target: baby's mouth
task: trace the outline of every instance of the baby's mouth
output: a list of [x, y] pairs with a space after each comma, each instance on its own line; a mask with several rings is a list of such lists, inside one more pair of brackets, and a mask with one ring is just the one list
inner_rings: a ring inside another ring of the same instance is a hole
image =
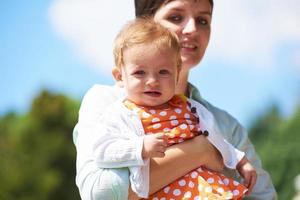
[[161, 95], [161, 92], [157, 91], [148, 91], [144, 92], [145, 94], [150, 96], [157, 97]]

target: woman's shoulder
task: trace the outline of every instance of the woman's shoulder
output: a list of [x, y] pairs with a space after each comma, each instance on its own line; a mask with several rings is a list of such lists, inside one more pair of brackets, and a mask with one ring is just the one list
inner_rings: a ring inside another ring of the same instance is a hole
[[233, 126], [240, 125], [237, 119], [230, 114], [229, 112], [216, 106], [204, 99], [202, 99], [204, 106], [213, 114], [217, 121], [221, 122], [221, 124], [229, 126]]
[[236, 140], [234, 139], [233, 138], [237, 131], [238, 132], [243, 136], [246, 132], [243, 126], [239, 123], [237, 119], [235, 118], [229, 113], [223, 109], [217, 107], [201, 97], [201, 99], [193, 100], [191, 101], [195, 104], [199, 104], [212, 114], [213, 117], [216, 123], [216, 124], [224, 137], [229, 141]]
[[188, 88], [189, 86], [190, 98], [188, 98], [197, 103], [199, 103], [212, 113], [215, 117], [227, 118], [230, 120], [236, 120], [233, 116], [223, 109], [220, 108], [214, 105], [208, 101], [204, 98], [202, 96], [200, 93], [199, 89], [195, 86], [193, 84], [189, 83]]
[[236, 120], [230, 113], [225, 110], [218, 107], [214, 105], [205, 99], [203, 98], [202, 97], [200, 101], [196, 101], [202, 105], [214, 115], [222, 118], [227, 118], [229, 120]]
[[205, 99], [204, 99], [200, 93], [199, 89], [195, 86], [193, 84], [189, 83], [188, 88], [189, 86], [190, 97], [193, 101], [199, 103], [203, 106], [209, 111], [213, 114], [214, 118], [222, 125], [228, 125], [239, 124], [235, 118], [230, 114], [226, 111], [212, 104]]

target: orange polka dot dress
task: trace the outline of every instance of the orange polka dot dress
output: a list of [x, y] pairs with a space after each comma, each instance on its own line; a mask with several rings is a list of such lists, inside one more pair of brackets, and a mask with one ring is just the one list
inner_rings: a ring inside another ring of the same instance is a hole
[[[125, 106], [131, 110], [135, 111], [139, 116], [142, 122], [145, 134], [151, 134], [160, 132], [164, 132], [168, 137], [168, 145], [177, 144], [201, 134], [200, 129], [200, 122], [195, 110], [184, 95], [176, 95], [166, 104], [168, 105], [161, 108], [138, 106], [128, 100], [124, 101]], [[229, 199], [241, 199], [247, 190], [245, 186], [232, 179], [226, 177], [220, 173], [211, 171], [203, 167], [200, 167], [191, 171], [184, 176], [178, 179], [152, 195], [148, 199], [155, 200], [201, 200], [208, 199], [206, 200]]]

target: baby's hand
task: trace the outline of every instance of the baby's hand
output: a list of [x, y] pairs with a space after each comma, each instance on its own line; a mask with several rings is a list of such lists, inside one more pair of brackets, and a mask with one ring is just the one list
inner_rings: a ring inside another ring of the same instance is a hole
[[163, 133], [159, 133], [155, 134], [145, 135], [144, 140], [143, 146], [142, 155], [143, 158], [158, 157], [164, 157], [165, 154], [164, 153], [166, 149], [167, 145], [167, 136]]
[[256, 182], [257, 176], [256, 170], [255, 169], [251, 164], [248, 159], [244, 156], [240, 162], [238, 163], [237, 168], [237, 169], [242, 177], [244, 178], [244, 184], [248, 189], [246, 195], [249, 195], [251, 192]]

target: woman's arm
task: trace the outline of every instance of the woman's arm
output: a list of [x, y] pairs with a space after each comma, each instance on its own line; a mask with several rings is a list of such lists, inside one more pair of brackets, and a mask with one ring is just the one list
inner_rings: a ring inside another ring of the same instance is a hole
[[[246, 156], [249, 160], [256, 170], [257, 174], [257, 180], [252, 192], [249, 196], [249, 199], [263, 200], [264, 199], [277, 199], [277, 195], [271, 179], [269, 173], [262, 168], [261, 160], [257, 154], [256, 155], [255, 149], [248, 137], [248, 134], [246, 130], [238, 121], [225, 111], [219, 109], [219, 108], [215, 107], [207, 102], [204, 102], [208, 110], [212, 112], [218, 124], [218, 127], [221, 128], [222, 135], [232, 144], [237, 148], [246, 153]], [[244, 198], [247, 199], [248, 197]]]
[[190, 171], [200, 166], [204, 166], [212, 170], [221, 171], [224, 167], [221, 155], [205, 137], [201, 135], [195, 138], [173, 146], [169, 147], [165, 152], [165, 156], [162, 158], [155, 158], [151, 159], [150, 170], [150, 189], [149, 193], [152, 194], [167, 185], [184, 175]]
[[93, 159], [92, 148], [93, 136], [94, 128], [93, 130], [94, 125], [101, 123], [100, 119], [105, 109], [111, 104], [118, 99], [118, 97], [121, 93], [116, 87], [100, 85], [95, 85], [86, 93], [82, 101], [79, 113], [79, 120], [74, 129], [73, 136], [74, 143], [77, 151], [76, 160], [76, 184], [80, 192], [81, 199], [117, 199], [117, 197], [126, 197], [128, 193], [126, 190], [129, 184], [128, 177], [128, 171], [124, 170], [120, 174], [121, 170], [116, 169], [104, 170], [97, 167]]

